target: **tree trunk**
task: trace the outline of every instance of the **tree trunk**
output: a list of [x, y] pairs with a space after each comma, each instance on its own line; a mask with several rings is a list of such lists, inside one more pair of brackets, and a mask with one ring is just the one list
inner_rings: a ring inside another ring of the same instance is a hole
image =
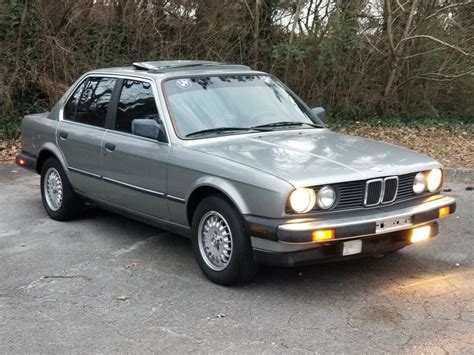
[[304, 0], [298, 0], [297, 5], [294, 16], [293, 17], [293, 21], [290, 34], [286, 59], [284, 77], [285, 83], [287, 80], [288, 73], [290, 61], [290, 56], [291, 46], [293, 42], [297, 25], [298, 23], [301, 10]]
[[254, 36], [254, 64], [255, 68], [258, 68], [259, 60], [259, 48], [260, 26], [260, 15], [262, 3], [260, 2], [263, 0], [256, 0], [255, 3], [255, 15]]

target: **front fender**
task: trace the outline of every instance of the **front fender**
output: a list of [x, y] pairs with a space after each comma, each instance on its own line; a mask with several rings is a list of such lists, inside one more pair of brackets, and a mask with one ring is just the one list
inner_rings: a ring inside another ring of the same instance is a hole
[[[241, 214], [250, 214], [250, 210], [248, 205], [246, 201], [237, 187], [228, 180], [220, 177], [212, 176], [203, 176], [197, 180], [191, 191], [194, 191], [201, 187], [210, 187], [216, 189], [229, 198]], [[189, 198], [187, 202], [189, 202]]]
[[221, 192], [231, 201], [242, 215], [257, 215], [272, 218], [282, 217], [284, 213], [284, 208], [289, 191], [293, 188], [290, 183], [270, 174], [230, 160], [213, 156], [187, 148], [179, 147], [173, 147], [168, 160], [167, 187], [167, 194], [185, 200], [186, 203], [169, 202], [170, 215], [176, 223], [187, 224], [188, 220], [187, 216], [189, 212], [188, 207], [193, 207], [193, 202], [189, 203], [195, 191], [201, 187], [209, 187]]

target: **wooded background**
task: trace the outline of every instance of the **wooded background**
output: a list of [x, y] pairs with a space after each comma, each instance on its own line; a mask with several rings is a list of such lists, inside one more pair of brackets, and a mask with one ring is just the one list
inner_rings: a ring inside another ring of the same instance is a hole
[[331, 120], [354, 120], [375, 119], [382, 123], [394, 120], [428, 122], [433, 119], [458, 120], [473, 124], [474, 109], [474, 1], [416, 0], [139, 0], [0, 0], [0, 134], [9, 139], [18, 135], [19, 118], [26, 113], [48, 109], [81, 74], [93, 68], [128, 65], [135, 61], [166, 59], [205, 59], [244, 64], [276, 75], [312, 106], [325, 106]]

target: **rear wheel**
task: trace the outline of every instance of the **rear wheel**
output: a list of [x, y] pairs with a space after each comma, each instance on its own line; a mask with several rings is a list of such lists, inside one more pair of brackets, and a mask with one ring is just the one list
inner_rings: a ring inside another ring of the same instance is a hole
[[76, 218], [81, 214], [83, 207], [83, 201], [74, 191], [60, 163], [54, 158], [50, 158], [43, 164], [41, 175], [41, 194], [44, 207], [49, 216], [55, 220], [64, 221]]
[[253, 256], [250, 239], [246, 233], [243, 219], [233, 205], [222, 197], [215, 194], [204, 199], [198, 206], [194, 214], [192, 226], [192, 238], [194, 254], [203, 273], [212, 281], [221, 285], [231, 285], [249, 281], [255, 275], [257, 268]]

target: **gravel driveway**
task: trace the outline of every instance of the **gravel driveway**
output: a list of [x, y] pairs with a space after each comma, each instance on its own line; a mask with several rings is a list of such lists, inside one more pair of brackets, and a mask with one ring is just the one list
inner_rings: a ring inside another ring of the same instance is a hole
[[435, 239], [384, 257], [290, 269], [262, 268], [253, 283], [241, 287], [223, 288], [207, 281], [194, 261], [188, 240], [146, 225], [91, 207], [80, 221], [61, 223], [49, 219], [43, 209], [39, 192], [39, 177], [10, 165], [0, 167], [0, 353], [44, 352], [49, 353], [148, 352], [181, 353], [185, 352], [282, 353], [318, 352], [323, 353], [474, 353], [474, 192], [466, 190], [467, 184], [446, 184], [458, 201], [458, 213], [443, 221], [440, 235]]

